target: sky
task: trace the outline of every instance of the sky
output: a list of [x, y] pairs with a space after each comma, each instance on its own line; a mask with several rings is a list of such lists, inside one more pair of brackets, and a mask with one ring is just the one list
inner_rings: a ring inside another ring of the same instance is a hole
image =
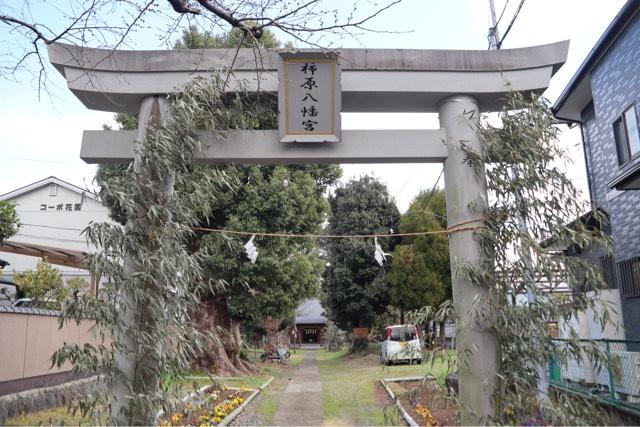
[[[48, 68], [49, 92], [39, 92], [37, 83], [31, 75], [20, 75], [18, 80], [0, 78], [0, 195], [52, 175], [79, 186], [91, 186], [96, 167], [84, 164], [79, 158], [82, 130], [102, 129], [103, 124], [113, 125], [113, 114], [88, 110], [68, 91], [62, 75]], [[336, 47], [427, 49], [488, 49], [487, 33], [491, 24], [488, 0], [405, 0], [375, 19], [370, 26], [383, 32], [361, 34], [357, 40], [328, 37], [324, 40]], [[612, 19], [624, 4], [624, 0], [526, 0], [503, 45], [503, 49], [531, 46], [565, 40], [571, 41], [567, 62], [555, 76], [544, 95], [553, 103]], [[367, 174], [373, 175], [385, 183], [401, 211], [405, 211], [414, 197], [422, 190], [431, 190], [441, 171], [441, 164], [400, 164], [396, 165], [343, 165], [343, 182]], [[432, 114], [351, 114], [342, 116], [343, 129], [421, 129], [438, 127], [437, 117]], [[568, 175], [588, 198], [579, 129], [562, 126], [561, 142], [569, 152], [575, 166], [567, 168]], [[161, 42], [153, 22], [146, 22], [125, 47], [129, 49], [163, 49], [167, 46]], [[520, 0], [495, 0], [497, 13], [505, 11], [498, 30], [503, 34]], [[0, 42], [15, 50], [18, 40], [4, 28], [0, 27]], [[372, 0], [360, 0], [359, 7], [362, 11], [371, 8]], [[336, 0], [328, 0], [328, 4], [339, 5], [349, 3]], [[169, 10], [168, 2], [159, 1], [159, 7]], [[279, 40], [286, 41], [286, 36], [276, 33]], [[48, 14], [43, 20], [52, 19], [53, 14]]]

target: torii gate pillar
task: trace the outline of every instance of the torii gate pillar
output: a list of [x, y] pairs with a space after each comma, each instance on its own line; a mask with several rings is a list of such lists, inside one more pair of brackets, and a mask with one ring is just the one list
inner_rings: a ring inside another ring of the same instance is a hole
[[[497, 369], [497, 344], [495, 335], [482, 320], [487, 310], [491, 309], [489, 287], [475, 285], [458, 271], [462, 264], [478, 267], [485, 266], [491, 261], [481, 246], [477, 233], [472, 230], [463, 230], [449, 234], [449, 247], [451, 264], [453, 299], [456, 315], [456, 336], [459, 376], [459, 397], [462, 404], [461, 425], [476, 425], [486, 423], [495, 413], [494, 395]], [[465, 155], [461, 148], [462, 143], [479, 154], [483, 149], [476, 132], [479, 118], [478, 102], [470, 96], [459, 95], [446, 98], [439, 103], [439, 117], [441, 128], [445, 129], [447, 137], [448, 156], [444, 163], [447, 216], [449, 229], [463, 223], [467, 226], [481, 226], [487, 216], [488, 206], [485, 170], [474, 170], [472, 166], [464, 162]]]

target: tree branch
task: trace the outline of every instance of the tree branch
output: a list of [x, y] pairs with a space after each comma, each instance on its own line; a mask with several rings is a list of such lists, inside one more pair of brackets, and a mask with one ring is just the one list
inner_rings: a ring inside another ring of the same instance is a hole
[[236, 18], [229, 11], [225, 9], [213, 0], [197, 0], [200, 5], [220, 18], [229, 23], [232, 27], [240, 29], [249, 34], [256, 39], [260, 39], [263, 34], [262, 28], [247, 25], [243, 21]]
[[37, 40], [43, 40], [46, 44], [50, 44], [51, 42], [50, 38], [45, 37], [43, 33], [34, 25], [18, 19], [8, 16], [4, 15], [0, 15], [0, 22], [4, 22], [8, 25], [14, 24], [13, 26], [25, 27], [37, 36], [34, 42], [37, 42]]
[[189, 6], [186, 0], [167, 0], [171, 5], [175, 12], [183, 14], [190, 14], [199, 15], [201, 10]]

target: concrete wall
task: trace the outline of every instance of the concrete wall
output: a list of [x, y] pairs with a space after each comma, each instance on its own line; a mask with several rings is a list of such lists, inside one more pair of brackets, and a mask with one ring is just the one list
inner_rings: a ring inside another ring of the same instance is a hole
[[[616, 150], [613, 128], [613, 122], [634, 102], [636, 106], [636, 111], [640, 117], [640, 46], [640, 16], [638, 14], [602, 59], [591, 75], [594, 114], [583, 126], [583, 133], [589, 171], [589, 178], [593, 201], [610, 215], [616, 262], [635, 257], [640, 255], [640, 191], [619, 191], [609, 189], [607, 184], [620, 172]], [[623, 297], [621, 302], [627, 339], [640, 339], [640, 297]]]
[[5, 307], [0, 307], [0, 383], [63, 372], [72, 369], [69, 365], [58, 368], [51, 368], [51, 355], [65, 343], [76, 343], [80, 345], [87, 343], [97, 344], [97, 340], [92, 337], [89, 330], [94, 323], [90, 320], [83, 321], [78, 325], [74, 322], [67, 323], [62, 329], [58, 329], [58, 312], [45, 310]]

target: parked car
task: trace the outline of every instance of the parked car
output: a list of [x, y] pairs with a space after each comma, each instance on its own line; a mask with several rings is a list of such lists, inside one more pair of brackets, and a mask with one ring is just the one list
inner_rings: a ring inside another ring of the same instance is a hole
[[384, 341], [382, 342], [380, 358], [381, 363], [390, 364], [401, 361], [407, 361], [411, 363], [415, 362], [419, 364], [422, 363], [422, 354], [419, 333], [419, 329], [413, 325], [393, 325], [385, 328], [385, 332]]
[[12, 306], [17, 307], [33, 307], [33, 302], [31, 298], [20, 298], [13, 302]]

